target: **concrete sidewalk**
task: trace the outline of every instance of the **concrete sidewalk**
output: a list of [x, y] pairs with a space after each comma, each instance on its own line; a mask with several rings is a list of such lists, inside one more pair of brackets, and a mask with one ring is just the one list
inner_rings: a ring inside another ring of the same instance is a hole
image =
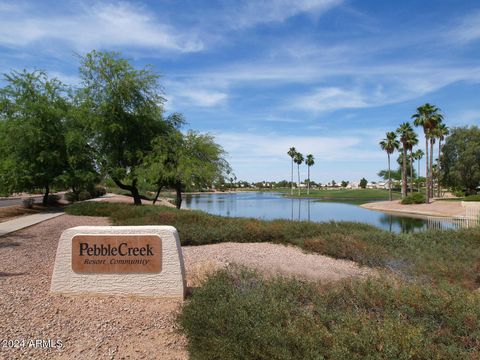
[[0, 237], [2, 236], [42, 222], [62, 215], [65, 213], [63, 212], [50, 212], [46, 213], [43, 213], [24, 216], [19, 217], [11, 220], [0, 223]]

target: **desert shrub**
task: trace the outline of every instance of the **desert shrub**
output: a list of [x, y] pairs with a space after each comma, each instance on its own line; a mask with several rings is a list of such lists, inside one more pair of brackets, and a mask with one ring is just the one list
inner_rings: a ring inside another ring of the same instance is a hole
[[88, 200], [92, 198], [91, 194], [87, 190], [83, 190], [79, 193], [78, 198], [79, 201], [83, 201]]
[[92, 198], [97, 198], [102, 196], [106, 194], [106, 190], [104, 187], [100, 186], [96, 186], [90, 191], [89, 191]]
[[252, 271], [231, 268], [217, 272], [200, 288], [195, 290], [191, 298], [185, 303], [177, 320], [181, 330], [188, 338], [188, 350], [192, 359], [407, 359], [456, 359], [477, 358], [480, 354], [480, 296], [463, 289], [447, 285], [437, 288], [410, 283], [381, 279], [347, 281], [323, 286], [291, 279], [276, 277], [266, 279]]
[[467, 196], [462, 200], [465, 201], [479, 201], [480, 203], [480, 195], [469, 195], [471, 196]]
[[58, 204], [59, 199], [60, 201], [60, 196], [55, 194], [50, 194], [52, 195], [48, 195], [47, 202], [48, 205], [54, 205]]
[[77, 194], [73, 192], [66, 192], [64, 195], [64, 197], [67, 201], [71, 203], [75, 202], [79, 200], [78, 198], [78, 194]]
[[407, 196], [400, 202], [403, 204], [418, 204], [425, 203], [426, 199], [425, 200], [425, 195], [422, 193], [414, 193], [412, 194]]
[[30, 197], [31, 198], [26, 198], [22, 200], [22, 205], [24, 208], [31, 209], [33, 206], [35, 202], [35, 200], [34, 199]]

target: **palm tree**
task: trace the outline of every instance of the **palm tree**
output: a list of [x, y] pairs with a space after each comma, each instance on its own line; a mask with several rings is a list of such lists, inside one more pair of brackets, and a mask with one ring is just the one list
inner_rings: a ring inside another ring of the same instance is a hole
[[293, 195], [293, 165], [295, 156], [297, 152], [295, 148], [296, 147], [291, 147], [287, 153], [291, 158], [292, 159], [291, 168], [291, 195]]
[[[424, 156], [424, 152], [420, 149], [416, 149], [418, 150], [414, 153], [414, 159], [417, 160], [418, 160], [418, 169], [417, 178], [421, 177], [420, 176], [420, 161], [423, 157]], [[418, 181], [418, 191], [420, 191], [420, 184]]]
[[409, 122], [405, 122], [400, 125], [396, 132], [399, 134], [400, 140], [402, 144], [402, 198], [407, 197], [407, 150], [410, 142], [413, 136], [414, 132]]
[[449, 133], [449, 129], [444, 123], [440, 123], [435, 130], [435, 134], [439, 141], [438, 152], [437, 166], [438, 170], [437, 187], [437, 196], [440, 197], [441, 195], [440, 177], [441, 171], [441, 165], [440, 161], [442, 148], [442, 142]]
[[300, 186], [300, 177], [299, 166], [303, 163], [304, 159], [303, 155], [301, 153], [297, 152], [296, 152], [295, 156], [294, 161], [297, 165], [298, 177], [298, 195], [300, 196], [301, 191]]
[[413, 163], [414, 159], [413, 154], [413, 147], [417, 145], [418, 143], [418, 137], [416, 133], [415, 133], [412, 128], [412, 131], [406, 145], [407, 145], [407, 150], [411, 151], [410, 152], [410, 183], [411, 191], [409, 192], [413, 193], [413, 187], [414, 189], [413, 182]]
[[426, 180], [426, 203], [429, 203], [430, 193], [430, 186], [429, 179], [431, 178], [431, 174], [429, 170], [428, 154], [428, 148], [430, 133], [443, 118], [442, 114], [440, 114], [440, 110], [434, 105], [427, 103], [417, 108], [417, 113], [412, 115], [412, 119], [414, 119], [414, 125], [423, 127], [425, 137], [426, 151]]
[[310, 154], [306, 156], [305, 163], [307, 165], [308, 169], [308, 178], [307, 191], [307, 195], [309, 194], [310, 186], [310, 167], [314, 165], [314, 158], [312, 154]]
[[388, 162], [388, 174], [389, 194], [389, 198], [391, 202], [392, 200], [391, 185], [391, 175], [390, 160], [390, 156], [393, 152], [399, 148], [399, 143], [396, 137], [396, 133], [394, 132], [387, 132], [386, 134], [386, 138], [381, 141], [379, 143], [382, 149], [383, 150], [387, 152]]

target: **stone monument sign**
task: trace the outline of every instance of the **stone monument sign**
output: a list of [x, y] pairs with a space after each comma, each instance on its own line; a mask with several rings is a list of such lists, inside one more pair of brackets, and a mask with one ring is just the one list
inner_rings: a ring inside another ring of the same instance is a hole
[[185, 289], [185, 279], [183, 258], [177, 230], [170, 226], [82, 226], [69, 229], [63, 232], [59, 241], [51, 284], [52, 293], [77, 294], [135, 295], [158, 297], [184, 297]]

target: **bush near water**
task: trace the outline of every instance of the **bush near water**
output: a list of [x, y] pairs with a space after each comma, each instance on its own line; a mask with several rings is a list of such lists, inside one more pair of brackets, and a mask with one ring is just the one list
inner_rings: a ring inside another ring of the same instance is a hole
[[424, 194], [420, 193], [414, 193], [407, 196], [401, 200], [401, 204], [420, 204], [425, 203], [426, 199]]

